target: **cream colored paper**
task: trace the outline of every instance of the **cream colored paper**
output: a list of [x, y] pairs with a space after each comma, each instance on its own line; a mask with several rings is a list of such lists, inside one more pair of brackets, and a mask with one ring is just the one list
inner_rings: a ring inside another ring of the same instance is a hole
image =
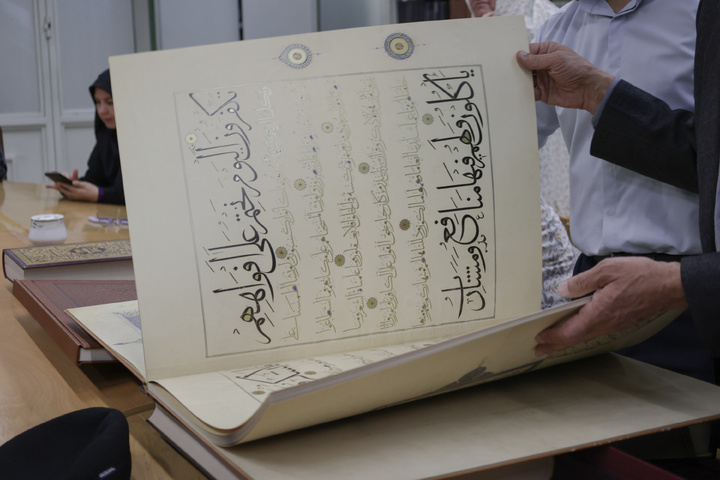
[[137, 301], [115, 303], [69, 309], [68, 313], [75, 318], [79, 325], [87, 331], [117, 359], [133, 372], [140, 380], [145, 381], [144, 372], [146, 371], [143, 347], [143, 340]]
[[605, 355], [457, 392], [385, 410], [230, 448], [219, 448], [200, 432], [202, 443], [173, 425], [156, 410], [149, 422], [161, 427], [176, 446], [196, 460], [216, 478], [291, 479], [337, 479], [341, 471], [342, 478], [363, 480], [369, 478], [395, 479], [448, 478], [474, 471], [493, 468], [473, 475], [469, 478], [539, 478], [531, 475], [532, 470], [495, 475], [497, 467], [577, 450], [673, 427], [706, 421], [716, 417], [720, 403], [720, 390], [714, 385], [621, 356]]
[[[249, 367], [162, 379], [147, 383], [148, 392], [162, 405], [169, 409], [187, 424], [202, 428], [217, 445], [228, 446], [334, 420], [384, 407], [508, 377], [632, 345], [656, 333], [673, 319], [679, 312], [669, 312], [622, 333], [604, 336], [549, 357], [536, 358], [534, 354], [535, 337], [539, 332], [573, 314], [587, 302], [587, 298], [462, 336], [387, 346], [328, 355], [316, 355], [303, 359], [254, 365]], [[128, 340], [142, 335], [138, 326], [121, 320], [131, 316], [134, 301], [73, 309], [68, 311], [108, 349], [124, 357], [121, 361], [132, 363], [136, 350], [128, 348]]]
[[538, 166], [531, 81], [514, 60], [515, 51], [527, 47], [521, 18], [500, 18], [489, 21], [455, 21], [383, 26], [234, 43], [110, 58], [111, 70], [144, 341], [147, 379], [154, 379], [459, 334], [538, 310], [540, 294], [540, 238]]

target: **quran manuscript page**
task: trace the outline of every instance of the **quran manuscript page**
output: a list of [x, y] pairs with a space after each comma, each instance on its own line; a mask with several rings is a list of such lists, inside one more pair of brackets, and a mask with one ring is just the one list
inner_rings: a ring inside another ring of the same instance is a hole
[[541, 284], [538, 162], [531, 80], [515, 61], [515, 51], [526, 48], [523, 19], [507, 17], [489, 21], [471, 20], [394, 25], [249, 41], [111, 58], [111, 67], [126, 188], [148, 380], [165, 377], [460, 334], [538, 310]]

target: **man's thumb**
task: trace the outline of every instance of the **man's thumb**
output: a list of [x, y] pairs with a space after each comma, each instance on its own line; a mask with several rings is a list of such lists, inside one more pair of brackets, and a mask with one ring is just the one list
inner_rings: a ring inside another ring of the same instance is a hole
[[558, 287], [558, 293], [566, 298], [578, 298], [593, 292], [598, 289], [594, 270], [589, 270], [591, 271], [581, 273], [568, 279], [560, 284]]

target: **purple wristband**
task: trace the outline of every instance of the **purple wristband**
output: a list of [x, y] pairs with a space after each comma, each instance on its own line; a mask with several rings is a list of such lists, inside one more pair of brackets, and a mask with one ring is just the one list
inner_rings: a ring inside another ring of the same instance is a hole
[[98, 202], [101, 202], [103, 195], [103, 189], [102, 187], [98, 187]]

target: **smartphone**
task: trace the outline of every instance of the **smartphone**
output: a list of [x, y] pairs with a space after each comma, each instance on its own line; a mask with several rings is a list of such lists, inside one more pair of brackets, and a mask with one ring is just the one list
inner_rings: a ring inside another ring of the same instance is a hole
[[68, 184], [72, 184], [72, 180], [71, 180], [62, 174], [58, 172], [46, 172], [45, 175], [54, 182]]

